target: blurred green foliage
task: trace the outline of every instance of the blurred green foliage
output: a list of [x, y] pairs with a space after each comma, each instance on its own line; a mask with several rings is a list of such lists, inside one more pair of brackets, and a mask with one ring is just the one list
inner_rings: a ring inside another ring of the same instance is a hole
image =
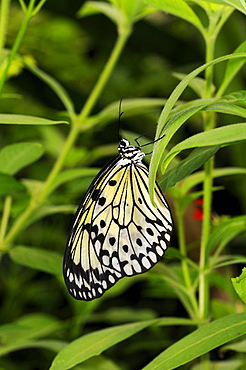
[[[8, 370], [48, 369], [57, 353], [74, 358], [74, 351], [81, 349], [81, 358], [86, 359], [82, 338], [76, 347], [74, 340], [86, 334], [85, 341], [96, 342], [97, 336], [104, 338], [103, 328], [116, 336], [109, 345], [103, 343], [102, 347], [93, 349], [95, 354], [80, 365], [71, 364], [73, 369], [137, 370], [146, 365], [162, 351], [194, 330], [194, 326], [205, 323], [188, 316], [185, 296], [177, 298], [177, 286], [170, 284], [171, 273], [175, 282], [182, 282], [181, 265], [185, 257], [174, 248], [168, 251], [165, 260], [147, 274], [121, 280], [99, 300], [89, 302], [75, 301], [67, 293], [62, 277], [61, 257], [64, 251], [71, 218], [84, 193], [100, 167], [117, 153], [117, 105], [124, 94], [122, 128], [138, 136], [150, 130], [157, 121], [164, 103], [178, 83], [191, 71], [204, 63], [205, 54], [204, 41], [196, 28], [180, 17], [162, 12], [152, 12], [135, 24], [121, 55], [99, 98], [95, 102], [75, 143], [64, 160], [64, 169], [50, 186], [42, 203], [40, 199], [46, 179], [65, 147], [72, 118], [53, 89], [37, 74], [31, 72], [33, 67], [45, 72], [66, 89], [77, 114], [85, 104], [105, 65], [114, 46], [118, 34], [115, 26], [103, 13], [80, 18], [78, 12], [82, 5], [81, 1], [65, 1], [47, 0], [41, 10], [31, 19], [8, 73], [0, 101], [1, 114], [31, 115], [29, 125], [1, 124], [0, 153], [1, 209], [3, 216], [1, 230], [1, 247], [0, 292], [1, 296], [0, 321], [0, 368]], [[234, 172], [216, 175], [213, 203], [214, 212], [211, 216], [216, 234], [209, 244], [209, 252], [215, 251], [210, 267], [217, 268], [210, 276], [211, 296], [209, 317], [219, 319], [245, 309], [228, 282], [229, 277], [240, 275], [241, 267], [230, 267], [231, 261], [245, 265], [245, 233], [239, 235], [245, 228], [245, 218], [235, 217], [234, 223], [222, 216], [218, 225], [218, 216], [229, 215], [235, 216], [246, 213], [245, 172], [238, 167], [245, 167], [245, 141], [219, 150], [215, 160], [216, 167], [235, 167]], [[214, 58], [231, 53], [245, 40], [245, 15], [236, 10], [224, 25], [217, 39]], [[198, 261], [197, 249], [201, 226], [200, 220], [192, 220], [193, 209], [188, 209], [185, 219], [185, 235], [187, 240], [192, 282], [198, 285], [198, 274], [194, 266]], [[11, 1], [5, 46], [1, 57], [1, 76], [6, 65], [6, 57], [13, 46], [23, 20], [22, 1]], [[180, 206], [186, 209], [189, 202], [203, 194], [198, 171], [170, 191], [171, 198], [180, 200]], [[203, 112], [190, 117], [188, 125], [181, 126], [167, 146], [169, 150], [177, 144], [202, 130]], [[40, 207], [34, 208], [12, 244], [2, 245], [8, 222], [12, 228], [29, 206], [30, 199], [40, 202]], [[243, 67], [227, 88], [226, 94], [245, 89], [246, 71]], [[245, 121], [241, 112], [240, 118], [222, 111], [218, 116], [218, 126], [226, 126]], [[239, 345], [233, 349], [231, 369], [242, 369], [246, 362]], [[191, 85], [183, 93], [174, 113], [185, 103], [197, 100], [196, 87]], [[226, 65], [220, 62], [214, 68], [214, 86], [218, 89], [223, 79]], [[10, 170], [6, 169], [4, 160], [6, 148], [9, 162], [13, 148], [19, 160], [16, 168], [14, 162]], [[203, 23], [207, 22], [205, 11], [194, 2], [193, 6]], [[173, 165], [178, 171], [181, 161], [187, 158], [187, 152], [181, 152]], [[211, 155], [199, 151], [200, 165], [219, 149], [212, 148]], [[219, 359], [217, 351], [211, 351], [211, 366]], [[195, 361], [181, 367], [185, 369], [199, 369]], [[171, 245], [177, 248], [179, 227], [176, 223], [176, 234]], [[245, 109], [245, 98], [238, 98], [236, 105]], [[218, 244], [221, 252], [226, 246], [226, 251], [220, 257], [215, 250]], [[62, 369], [58, 356], [53, 369]], [[133, 100], [147, 97], [154, 100], [138, 102]], [[47, 119], [45, 126], [38, 122], [39, 117]], [[158, 317], [167, 318], [171, 321], [159, 323]], [[221, 369], [226, 368], [228, 361], [221, 361]], [[114, 325], [119, 325], [119, 333], [114, 331]], [[154, 135], [150, 133], [146, 139], [151, 141]], [[198, 156], [189, 150], [190, 158]], [[216, 329], [209, 327], [206, 335]], [[25, 148], [27, 155], [20, 159]], [[30, 142], [28, 147], [17, 147]], [[70, 341], [75, 348], [66, 346]], [[195, 340], [190, 336], [191, 346]], [[164, 176], [159, 183], [166, 181]]]

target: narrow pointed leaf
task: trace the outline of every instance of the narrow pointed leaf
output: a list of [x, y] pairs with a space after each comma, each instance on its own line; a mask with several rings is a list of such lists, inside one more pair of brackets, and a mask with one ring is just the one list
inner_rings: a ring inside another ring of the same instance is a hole
[[233, 286], [238, 295], [245, 304], [246, 302], [246, 268], [243, 268], [241, 275], [235, 278], [230, 279], [232, 280], [232, 282]]
[[200, 356], [234, 339], [238, 338], [246, 333], [246, 313], [239, 313], [237, 314], [229, 315], [203, 326], [192, 333], [186, 336], [168, 348], [147, 365], [143, 370], [170, 370], [175, 369], [182, 365], [187, 363]]
[[221, 243], [223, 243], [224, 248], [226, 244], [236, 236], [236, 235], [245, 230], [246, 215], [242, 215], [244, 216], [240, 216], [225, 220], [221, 221], [218, 225], [214, 227], [213, 231], [210, 236], [209, 241], [207, 245], [206, 250], [207, 257], [212, 254], [213, 250]]
[[100, 355], [104, 351], [107, 349], [142, 330], [147, 327], [157, 322], [155, 319], [147, 321], [130, 324], [116, 326], [105, 329], [88, 334], [85, 335], [73, 341], [56, 356], [51, 366], [50, 370], [64, 370], [69, 369], [74, 366], [94, 356]]
[[[200, 73], [208, 67], [227, 60], [231, 59], [235, 59], [242, 58], [246, 59], [246, 53], [237, 53], [235, 54], [227, 55], [216, 59], [201, 66], [194, 70], [183, 79], [177, 86], [173, 91], [166, 103], [161, 113], [158, 124], [156, 138], [159, 138], [162, 133], [166, 132], [166, 125], [171, 112], [174, 106], [182, 93], [191, 81]], [[154, 147], [150, 165], [150, 169], [149, 188], [150, 196], [154, 204], [154, 186], [156, 175], [161, 158], [160, 149], [160, 142], [157, 142]], [[162, 145], [166, 146], [169, 142], [170, 138], [165, 142], [162, 140]]]
[[36, 248], [23, 246], [17, 246], [12, 248], [10, 252], [10, 256], [14, 262], [33, 269], [60, 276], [62, 273], [62, 256], [54, 251], [44, 250]]
[[16, 192], [23, 191], [25, 190], [25, 187], [20, 183], [13, 177], [7, 174], [1, 173], [0, 174], [0, 195], [8, 195], [12, 194]]
[[194, 135], [174, 146], [165, 159], [163, 163], [162, 170], [163, 172], [171, 160], [179, 153], [183, 150], [192, 148], [197, 147], [201, 147], [211, 145], [228, 145], [232, 144], [236, 142], [245, 141], [246, 139], [246, 123], [239, 123], [237, 124], [229, 125], [217, 128]]
[[[182, 191], [183, 194], [187, 194], [191, 188], [192, 188], [203, 182], [204, 178], [204, 171], [199, 171], [184, 179], [180, 185], [181, 185], [179, 190]], [[228, 167], [224, 168], [220, 168], [214, 169], [213, 173], [212, 174], [213, 178], [224, 177], [222, 176], [242, 175], [246, 175], [246, 168], [234, 167]]]
[[146, 0], [146, 2], [150, 5], [170, 14], [174, 15], [187, 21], [194, 25], [194, 26], [200, 30], [203, 30], [203, 27], [200, 21], [200, 20], [190, 6], [185, 1], [181, 0]]
[[43, 118], [34, 116], [24, 115], [6, 114], [0, 114], [0, 123], [3, 124], [7, 124], [26, 125], [47, 125], [62, 124], [66, 124], [69, 122], [65, 121], [56, 121]]
[[41, 144], [35, 143], [27, 143], [23, 142], [9, 145], [4, 148], [0, 151], [0, 172], [12, 175], [17, 173], [18, 171], [36, 161], [44, 154], [44, 150]]
[[200, 167], [212, 156], [219, 150], [220, 146], [216, 145], [217, 146], [212, 146], [194, 149], [190, 155], [185, 159], [181, 161], [174, 167], [170, 170], [165, 173], [158, 182], [160, 186], [163, 191], [175, 185], [179, 181], [183, 179], [194, 171]]

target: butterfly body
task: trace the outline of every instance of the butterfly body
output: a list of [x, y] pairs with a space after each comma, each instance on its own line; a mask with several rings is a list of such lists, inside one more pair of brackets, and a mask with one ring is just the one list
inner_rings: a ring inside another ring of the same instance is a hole
[[148, 168], [141, 162], [144, 155], [140, 147], [133, 146], [125, 139], [121, 139], [119, 143], [119, 155], [108, 163], [95, 178], [86, 193], [76, 213], [68, 239], [64, 260], [64, 278], [70, 294], [77, 299], [88, 301], [99, 297], [120, 279], [125, 276], [130, 276], [146, 272], [160, 260], [169, 244], [172, 230], [172, 220], [169, 208], [166, 201], [157, 184], [155, 188], [155, 201], [157, 208], [152, 205], [148, 191]]

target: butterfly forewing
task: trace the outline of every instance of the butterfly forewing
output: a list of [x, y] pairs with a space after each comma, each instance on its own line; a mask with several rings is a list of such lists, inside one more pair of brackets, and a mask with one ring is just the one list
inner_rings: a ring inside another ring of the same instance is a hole
[[99, 297], [122, 277], [140, 274], [148, 270], [160, 260], [169, 244], [172, 230], [172, 220], [168, 205], [157, 184], [155, 186], [155, 201], [157, 208], [152, 205], [148, 191], [148, 168], [141, 163], [142, 155], [139, 160], [140, 149], [132, 146], [123, 138], [124, 154], [119, 149], [120, 155], [103, 168], [91, 184], [78, 209], [69, 236], [64, 259], [64, 277], [70, 294], [76, 299], [89, 300]]

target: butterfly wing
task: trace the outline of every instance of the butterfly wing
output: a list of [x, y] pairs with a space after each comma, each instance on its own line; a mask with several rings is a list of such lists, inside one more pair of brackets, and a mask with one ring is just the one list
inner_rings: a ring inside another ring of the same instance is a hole
[[167, 203], [158, 186], [155, 186], [155, 201], [158, 208], [153, 207], [148, 192], [148, 169], [142, 164], [125, 164], [123, 160], [117, 157], [99, 173], [88, 190], [76, 214], [69, 238], [64, 260], [64, 274], [66, 283], [71, 294], [75, 299], [90, 300], [99, 297], [122, 277], [140, 274], [148, 270], [160, 260], [169, 244], [172, 230], [172, 219]]

